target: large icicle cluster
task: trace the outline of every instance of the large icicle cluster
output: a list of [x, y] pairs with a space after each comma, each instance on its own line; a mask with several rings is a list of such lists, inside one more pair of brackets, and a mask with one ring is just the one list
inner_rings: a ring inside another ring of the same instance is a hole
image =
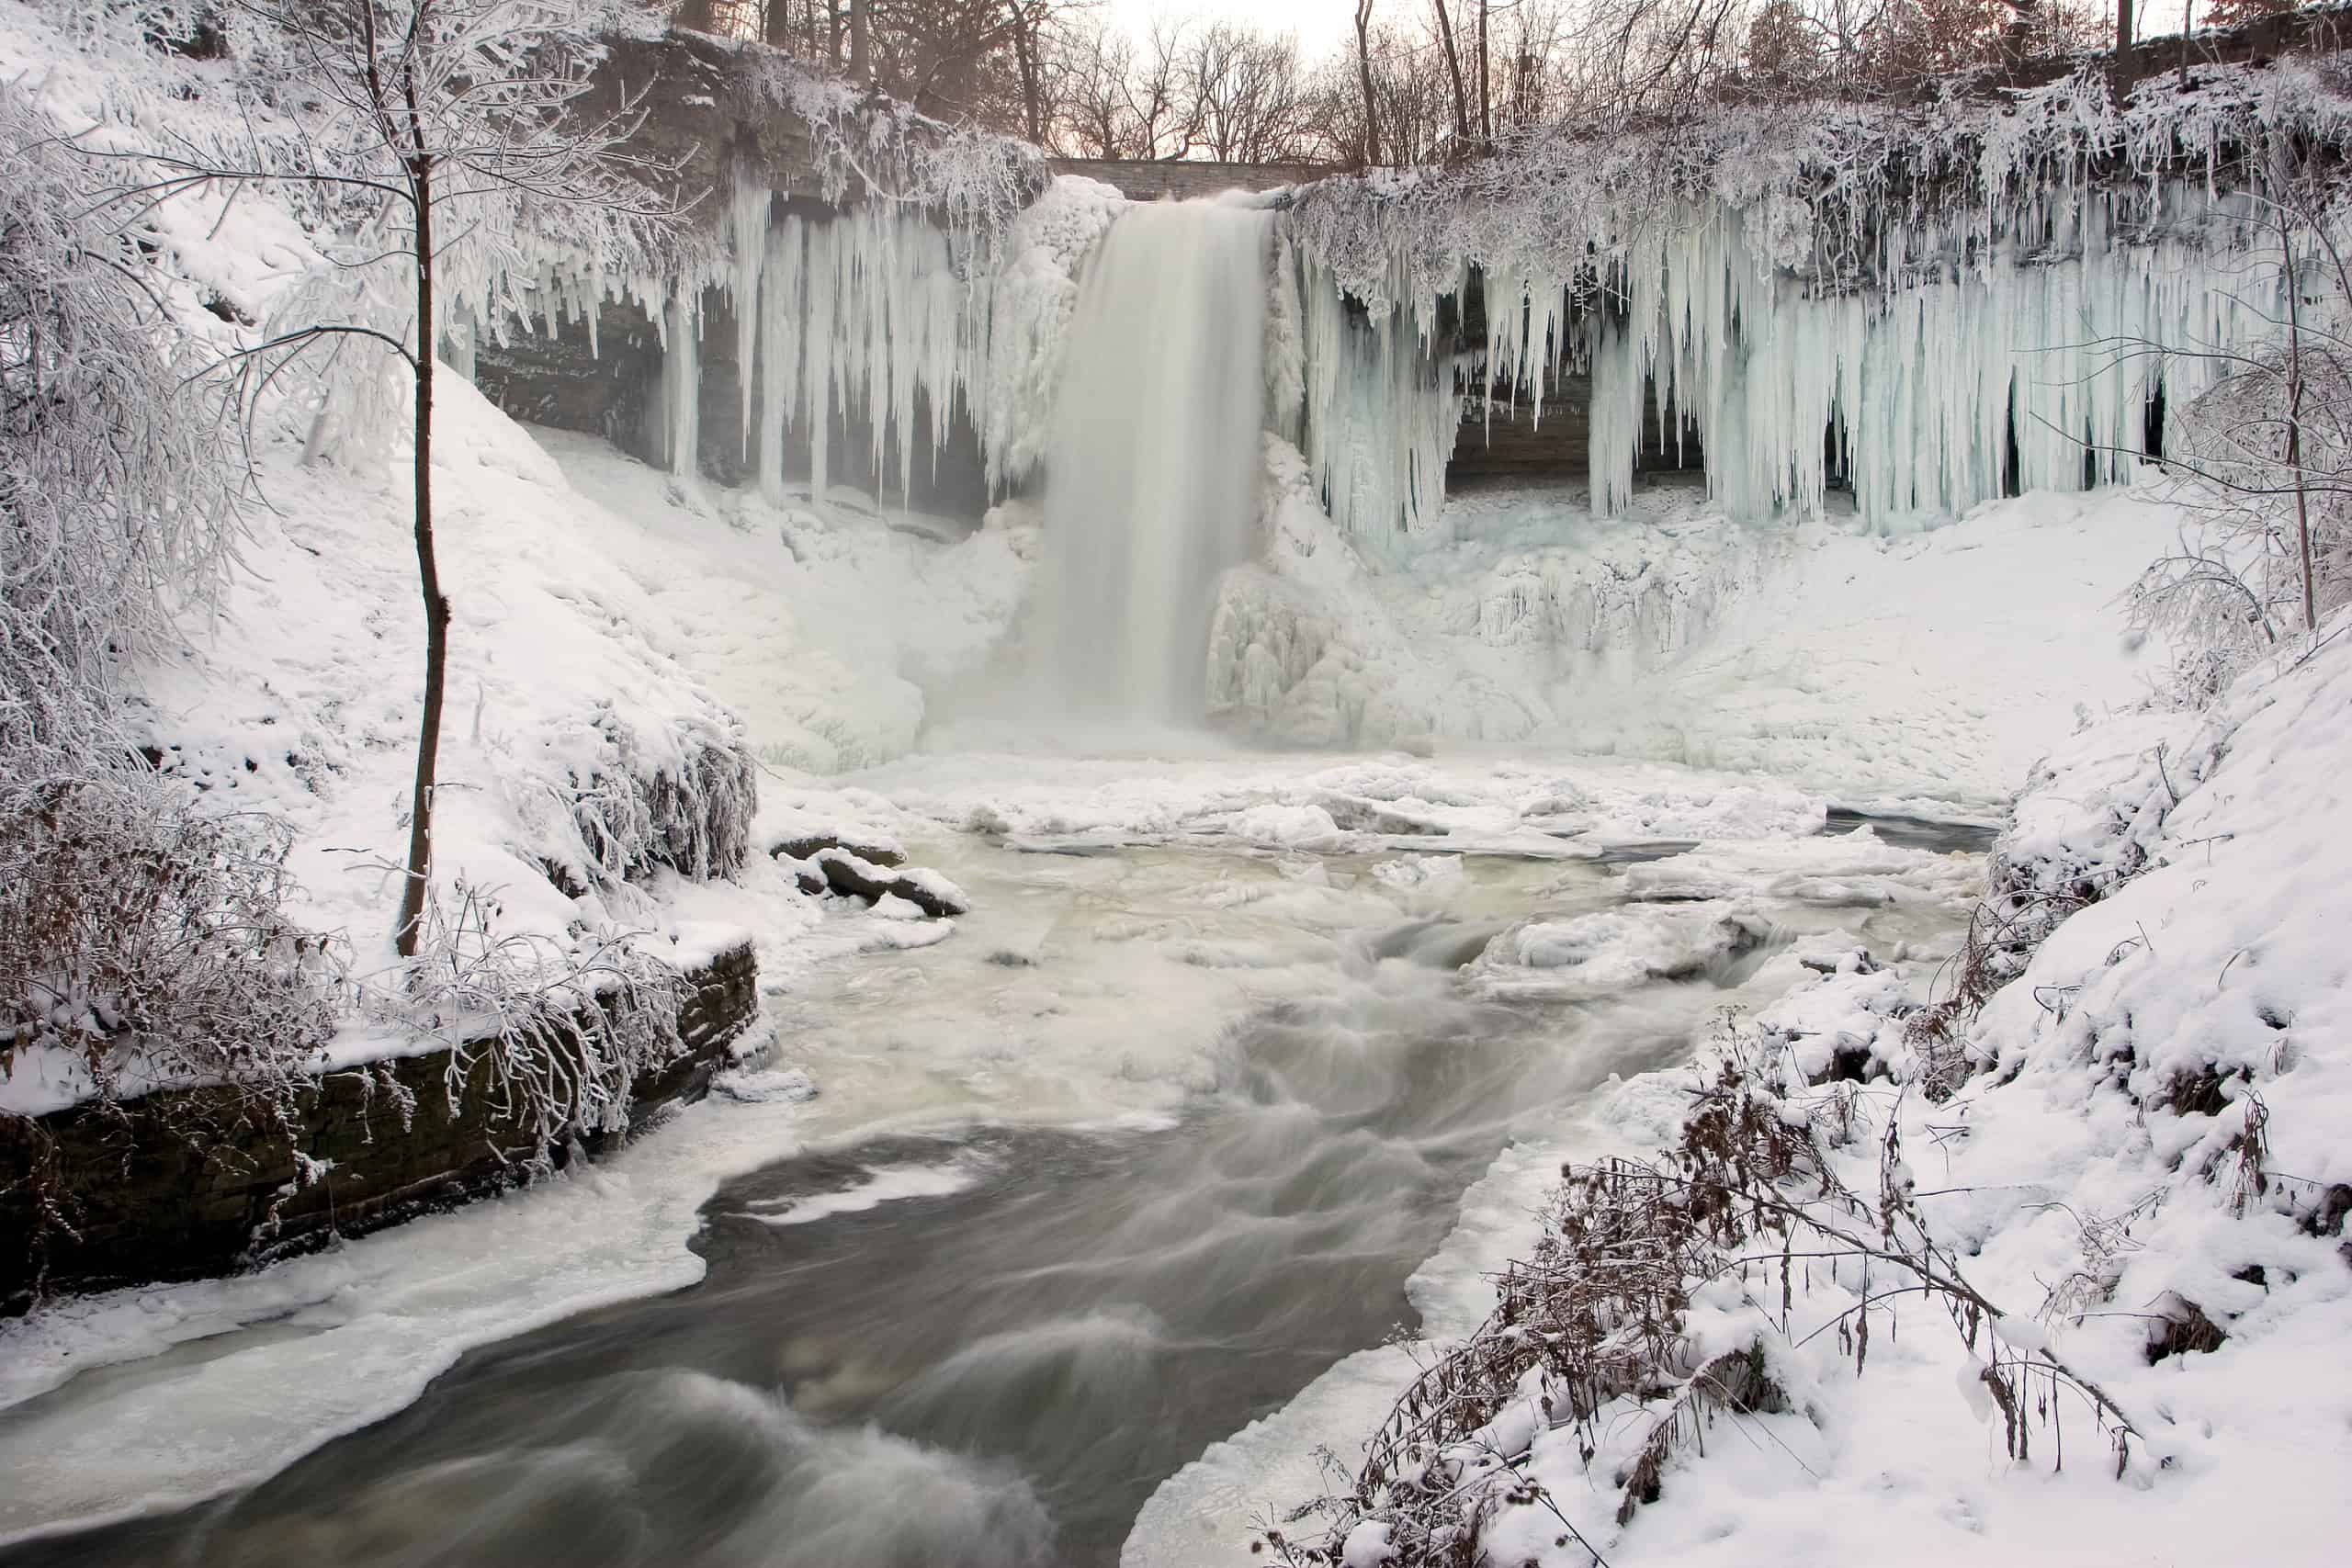
[[[681, 285], [681, 298], [712, 286], [727, 293], [735, 311], [743, 446], [767, 494], [782, 492], [787, 454], [806, 446], [812, 493], [824, 494], [832, 468], [829, 427], [833, 412], [866, 414], [873, 471], [907, 491], [918, 452], [934, 453], [948, 440], [959, 401], [979, 436], [992, 487], [1001, 489], [1025, 475], [1039, 459], [1060, 349], [1082, 259], [1123, 202], [1113, 188], [1080, 179], [1058, 179], [978, 257], [921, 209], [867, 200], [824, 218], [780, 210], [770, 190], [747, 170], [740, 175], [724, 221], [725, 264]], [[663, 383], [672, 391], [695, 386], [694, 342], [672, 333]], [[672, 468], [686, 472], [695, 453], [690, 419], [670, 405]]]
[[[2261, 72], [2208, 69], [2192, 94], [2152, 84], [2119, 112], [2103, 81], [2083, 75], [1998, 105], [1951, 100], [1920, 108], [1814, 105], [1724, 109], [1688, 125], [1607, 136], [1554, 127], [1461, 168], [1326, 181], [1305, 191], [1287, 220], [1303, 281], [1307, 344], [1306, 446], [1338, 521], [1357, 533], [1424, 528], [1436, 515], [1455, 369], [1468, 395], [1542, 401], [1563, 375], [1590, 376], [1590, 502], [1604, 515], [1623, 510], [1653, 399], [1667, 446], [1696, 434], [1713, 491], [1736, 517], [1818, 510], [1831, 486], [1850, 486], [1860, 514], [1881, 527], [1911, 513], [1949, 513], [2009, 491], [2118, 477], [2147, 443], [2152, 396], [2178, 407], [2210, 380], [2214, 360], [2267, 334], [2279, 311], [2271, 271], [2243, 264], [2264, 245], [2248, 162], [2282, 131], [2337, 147], [2352, 141], [2352, 98], [2328, 72], [2284, 64]], [[1458, 345], [1436, 328], [1441, 300], [1469, 301], [1475, 287], [1486, 308], [1484, 338]], [[1342, 295], [1386, 326], [1352, 349]], [[1410, 474], [1365, 477], [1365, 452], [1393, 453]], [[1389, 356], [1416, 344], [1412, 376], [1400, 378]]]
[[1273, 333], [1296, 344], [1296, 372], [1270, 388], [1270, 426], [1304, 451], [1329, 515], [1349, 532], [1378, 547], [1433, 523], [1442, 499], [1445, 463], [1452, 453], [1459, 423], [1453, 355], [1434, 342], [1427, 317], [1404, 301], [1358, 313], [1326, 264], [1286, 243], [1278, 248]]

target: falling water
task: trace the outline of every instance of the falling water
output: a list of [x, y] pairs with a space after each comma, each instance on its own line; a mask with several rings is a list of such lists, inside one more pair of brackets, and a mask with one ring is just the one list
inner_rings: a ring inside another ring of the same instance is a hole
[[1250, 554], [1260, 474], [1267, 212], [1199, 200], [1138, 207], [1119, 217], [1105, 236], [1083, 279], [1052, 429], [1046, 491], [1046, 551], [1039, 609], [1046, 685], [1062, 713], [1089, 719], [1186, 724], [1204, 716], [1205, 643], [1219, 576]]

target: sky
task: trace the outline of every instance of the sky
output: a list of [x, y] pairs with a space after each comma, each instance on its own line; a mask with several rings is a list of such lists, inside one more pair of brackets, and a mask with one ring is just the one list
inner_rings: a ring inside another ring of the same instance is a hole
[[[1262, 28], [1295, 33], [1305, 57], [1313, 62], [1352, 37], [1354, 0], [1109, 0], [1109, 11], [1121, 18], [1133, 32], [1141, 35], [1158, 15], [1220, 17], [1250, 22]], [[1403, 0], [1382, 0], [1382, 10], [1396, 8]]]

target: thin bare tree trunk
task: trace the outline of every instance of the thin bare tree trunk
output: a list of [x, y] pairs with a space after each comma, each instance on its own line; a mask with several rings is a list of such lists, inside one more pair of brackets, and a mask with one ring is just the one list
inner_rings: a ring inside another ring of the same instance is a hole
[[1453, 106], [1457, 145], [1467, 141], [1470, 129], [1465, 85], [1454, 39], [1447, 0], [1431, 0], [1438, 25], [1442, 52], [1448, 73]]
[[1479, 0], [1477, 37], [1478, 55], [1478, 85], [1480, 132], [1482, 141], [1491, 142], [1493, 135], [1491, 107], [1488, 32], [1489, 0]]
[[2299, 554], [2303, 626], [2307, 635], [2316, 630], [2314, 564], [2302, 462], [2301, 419], [2303, 382], [2301, 355], [2300, 308], [2300, 284], [2293, 254], [2293, 237], [2288, 208], [2281, 201], [2276, 205], [2290, 325], [2288, 347], [2288, 461], [2292, 478]]
[[850, 0], [850, 74], [854, 80], [863, 83], [870, 80], [870, 44], [868, 17], [868, 0]]
[[427, 628], [423, 715], [413, 794], [405, 881], [395, 931], [396, 949], [403, 959], [415, 956], [431, 866], [431, 826], [444, 699], [450, 606], [439, 582], [432, 509], [431, 475], [435, 367], [435, 363], [432, 168], [421, 152], [412, 169], [415, 217], [413, 246], [416, 265], [417, 346], [414, 396], [413, 532]]
[[1021, 79], [1027, 139], [1035, 145], [1043, 146], [1045, 140], [1043, 94], [1033, 18], [1023, 10], [1016, 13], [1013, 28], [1016, 62]]
[[1382, 163], [1379, 142], [1377, 106], [1369, 53], [1368, 32], [1374, 0], [1357, 0], [1355, 17], [1361, 85], [1365, 119], [1365, 162], [1368, 166], [1378, 166]]

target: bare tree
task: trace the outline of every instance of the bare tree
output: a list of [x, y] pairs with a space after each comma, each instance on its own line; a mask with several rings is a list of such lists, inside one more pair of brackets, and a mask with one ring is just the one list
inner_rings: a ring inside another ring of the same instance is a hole
[[2179, 695], [2210, 700], [2236, 671], [2277, 644], [2290, 626], [2313, 635], [2323, 618], [2352, 599], [2352, 342], [2343, 331], [2352, 313], [2352, 261], [2340, 247], [2342, 197], [2332, 178], [2282, 140], [2261, 162], [2258, 202], [2276, 247], [2275, 288], [2230, 302], [2267, 330], [2267, 344], [2233, 355], [2134, 342], [2117, 344], [2117, 365], [2206, 361], [2212, 384], [2168, 423], [2164, 465], [2188, 480], [2183, 497], [2196, 521], [2177, 550], [2153, 565], [2131, 591], [2134, 619], [2165, 632], [2183, 655]]
[[1127, 98], [1138, 62], [1132, 41], [1124, 30], [1097, 19], [1091, 26], [1068, 31], [1056, 40], [1062, 93], [1050, 141], [1056, 151], [1083, 157], [1116, 159], [1125, 155], [1129, 144]]
[[1196, 31], [1186, 55], [1187, 118], [1201, 144], [1219, 161], [1249, 163], [1295, 162], [1302, 154], [1307, 130], [1307, 96], [1295, 38], [1261, 33], [1230, 22], [1218, 22]]
[[[290, 87], [318, 107], [293, 130], [220, 149], [187, 145], [141, 155], [164, 176], [124, 195], [151, 201], [223, 183], [272, 186], [341, 258], [338, 265], [292, 295], [291, 316], [238, 358], [254, 400], [308, 354], [360, 344], [380, 351], [406, 373], [413, 415], [413, 532], [426, 633], [422, 713], [396, 946], [403, 959], [415, 955], [428, 887], [450, 614], [435, 544], [432, 479], [437, 339], [451, 316], [440, 278], [486, 254], [569, 251], [592, 266], [618, 255], [651, 260], [667, 245], [683, 206], [656, 185], [675, 169], [629, 147], [643, 116], [634, 98], [601, 113], [582, 113], [599, 59], [598, 8], [549, 0], [239, 0], [242, 8], [282, 40]], [[346, 389], [360, 398], [382, 380], [369, 367], [351, 370]], [[269, 98], [279, 84], [247, 81], [246, 90]], [[335, 352], [329, 362], [348, 367], [355, 356]], [[256, 113], [248, 125], [286, 123]]]
[[1490, 84], [1490, 65], [1488, 28], [1489, 0], [1478, 0], [1477, 26], [1479, 125], [1482, 141], [1492, 141], [1493, 130]]
[[1467, 96], [1447, 0], [1431, 0], [1442, 51], [1452, 90], [1455, 135], [1458, 142], [1467, 142], [1470, 126]]
[[1155, 21], [1146, 39], [1136, 70], [1130, 76], [1125, 105], [1138, 154], [1148, 159], [1182, 158], [1191, 150], [1198, 127], [1191, 120], [1183, 89], [1183, 64], [1186, 30], [1182, 23], [1164, 17]]
[[1363, 158], [1365, 164], [1377, 166], [1382, 163], [1377, 114], [1374, 108], [1377, 100], [1372, 66], [1370, 31], [1374, 0], [1356, 0], [1355, 21], [1364, 130]]
[[1574, 33], [1582, 54], [1578, 80], [1571, 86], [1572, 110], [1601, 123], [1631, 118], [1679, 115], [1696, 108], [1736, 66], [1746, 30], [1744, 0], [1591, 0]]

